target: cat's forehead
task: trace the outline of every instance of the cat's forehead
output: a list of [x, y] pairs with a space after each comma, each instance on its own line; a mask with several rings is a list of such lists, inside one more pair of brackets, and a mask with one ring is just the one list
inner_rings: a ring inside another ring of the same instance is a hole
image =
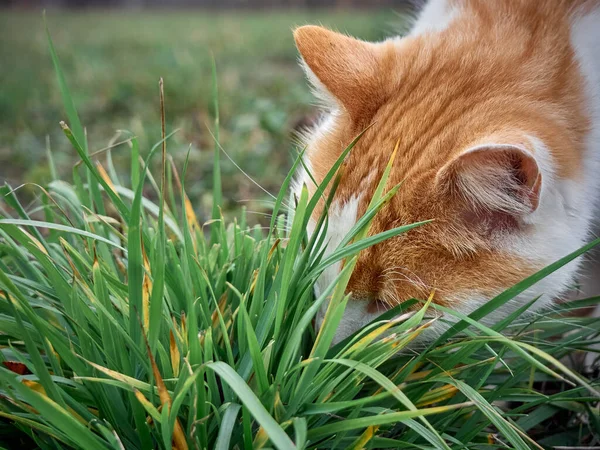
[[[391, 169], [387, 189], [399, 184], [403, 186], [390, 208], [395, 208], [394, 212], [397, 217], [406, 207], [423, 209], [422, 201], [432, 194], [433, 179], [438, 171], [447, 160], [443, 153], [435, 150], [435, 154], [429, 155], [424, 151], [414, 152], [409, 142], [416, 142], [413, 135], [407, 133], [391, 119], [374, 124], [363, 134], [346, 156], [339, 173], [341, 175], [334, 200], [338, 210], [351, 201], [358, 204], [357, 209], [360, 214], [364, 213], [394, 153], [395, 157]], [[360, 133], [356, 127], [349, 126], [343, 118], [333, 116], [324, 121], [324, 125], [314, 133], [305, 156], [306, 165], [317, 184], [322, 181], [356, 134]], [[314, 191], [316, 187], [304, 170], [299, 178], [304, 178], [310, 190]], [[413, 201], [417, 196], [419, 201]]]

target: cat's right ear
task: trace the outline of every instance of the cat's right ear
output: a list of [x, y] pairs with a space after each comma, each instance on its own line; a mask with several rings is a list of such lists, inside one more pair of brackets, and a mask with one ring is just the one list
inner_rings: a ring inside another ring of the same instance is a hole
[[307, 76], [315, 88], [317, 96], [329, 104], [333, 104], [346, 110], [355, 120], [368, 113], [375, 103], [377, 98], [382, 95], [381, 88], [377, 80], [380, 79], [380, 45], [363, 41], [316, 26], [301, 26], [294, 31], [294, 36]]
[[490, 226], [517, 226], [527, 216], [536, 211], [540, 203], [542, 187], [542, 173], [533, 152], [521, 142], [515, 143], [509, 141], [484, 143], [470, 148], [453, 159], [438, 172], [436, 182], [442, 193], [462, 200], [464, 215], [471, 222], [480, 222]]

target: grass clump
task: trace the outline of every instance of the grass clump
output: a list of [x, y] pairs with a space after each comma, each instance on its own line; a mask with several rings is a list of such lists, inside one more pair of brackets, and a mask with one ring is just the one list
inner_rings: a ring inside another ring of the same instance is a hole
[[[553, 313], [524, 318], [522, 310], [489, 328], [478, 322], [543, 277], [590, 249], [596, 242], [517, 285], [467, 317], [426, 302], [408, 301], [336, 346], [330, 345], [348, 299], [344, 289], [360, 250], [424, 224], [407, 225], [376, 235], [369, 234], [369, 222], [400, 187], [386, 186], [390, 163], [367, 212], [335, 252], [324, 258], [322, 233], [306, 234], [306, 223], [327, 185], [334, 189], [346, 150], [312, 199], [304, 189], [293, 208], [285, 206], [291, 177], [301, 158], [297, 159], [277, 196], [268, 230], [248, 225], [244, 213], [227, 223], [216, 204], [211, 222], [199, 224], [178, 173], [167, 161], [166, 132], [142, 162], [136, 136], [129, 137], [131, 183], [120, 183], [109, 157], [106, 170], [87, 150], [85, 134], [51, 46], [69, 124], [61, 127], [83, 163], [75, 166], [72, 183], [55, 180], [42, 190], [42, 201], [35, 211], [26, 210], [8, 185], [2, 192], [14, 214], [4, 213], [0, 225], [0, 438], [5, 447], [113, 449], [390, 448], [447, 449], [476, 448], [550, 448], [554, 446], [598, 443], [597, 381], [588, 379], [558, 362], [579, 350], [586, 350], [597, 336], [600, 324], [592, 319], [569, 317], [564, 313], [597, 304], [597, 298], [562, 305]], [[432, 323], [431, 309], [438, 309], [457, 324], [420, 353], [402, 351]], [[344, 259], [344, 269], [322, 297], [313, 300], [313, 283], [325, 268]], [[330, 301], [321, 331], [315, 335], [311, 322], [319, 307]], [[221, 193], [217, 145], [215, 149], [215, 199]], [[152, 158], [160, 158], [162, 170], [155, 179], [147, 169]], [[322, 216], [317, 229], [327, 228], [327, 216]], [[157, 202], [144, 197], [149, 188]]]

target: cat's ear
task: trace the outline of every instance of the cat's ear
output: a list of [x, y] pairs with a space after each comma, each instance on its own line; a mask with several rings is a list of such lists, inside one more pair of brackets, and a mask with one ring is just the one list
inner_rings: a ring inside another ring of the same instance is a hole
[[526, 146], [500, 143], [485, 143], [468, 149], [452, 160], [438, 172], [437, 179], [438, 187], [448, 195], [461, 200], [466, 210], [465, 216], [472, 220], [484, 220], [488, 222], [498, 222], [498, 225], [507, 224], [517, 224], [526, 216], [536, 211], [539, 205], [542, 185], [542, 173], [534, 155]]
[[374, 103], [377, 97], [381, 95], [381, 90], [377, 83], [380, 54], [379, 44], [370, 43], [349, 37], [318, 26], [301, 26], [294, 31], [294, 36], [307, 76], [316, 90], [316, 94], [328, 103], [334, 103], [342, 107], [355, 117], [365, 113]]

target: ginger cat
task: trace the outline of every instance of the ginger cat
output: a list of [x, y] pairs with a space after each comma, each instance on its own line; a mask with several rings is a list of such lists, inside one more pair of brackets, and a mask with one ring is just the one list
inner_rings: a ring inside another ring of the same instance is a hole
[[[344, 174], [329, 212], [328, 251], [332, 251], [365, 210], [395, 146], [400, 144], [389, 184], [404, 183], [393, 201], [374, 218], [372, 233], [431, 218], [434, 222], [362, 252], [347, 289], [353, 294], [336, 335], [337, 342], [382, 314], [381, 305], [393, 306], [412, 297], [425, 298], [435, 289], [435, 302], [468, 313], [521, 280], [584, 245], [590, 241], [600, 184], [600, 0], [433, 0], [428, 3], [408, 36], [391, 38], [379, 43], [364, 42], [320, 27], [303, 25], [293, 33], [308, 77], [328, 111], [321, 123], [306, 136], [306, 165], [319, 183], [343, 150], [364, 129], [371, 126], [347, 158]], [[574, 285], [585, 258], [581, 258], [543, 280], [496, 312], [493, 322], [540, 295], [535, 308], [547, 306]], [[588, 265], [588, 285], [582, 295], [600, 294], [598, 269]], [[329, 268], [315, 285], [317, 295], [336, 277], [340, 265]], [[297, 190], [304, 184], [314, 191], [315, 186], [304, 171], [296, 179]], [[317, 318], [318, 326], [323, 320], [323, 311]]]

